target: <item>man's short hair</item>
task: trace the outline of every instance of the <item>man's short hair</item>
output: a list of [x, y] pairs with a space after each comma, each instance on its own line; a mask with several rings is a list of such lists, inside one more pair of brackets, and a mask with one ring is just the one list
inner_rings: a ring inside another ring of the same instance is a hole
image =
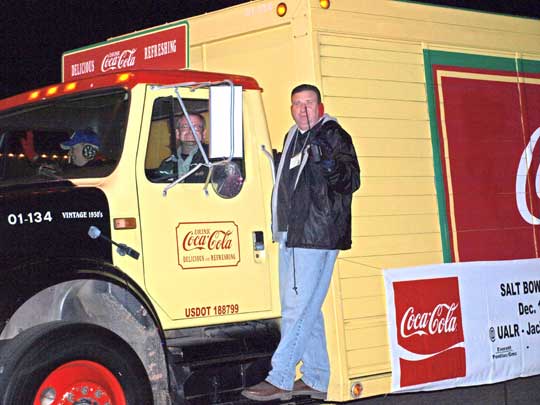
[[[188, 116], [195, 116], [199, 118], [202, 123], [203, 129], [205, 129], [206, 125], [206, 121], [203, 115], [199, 113], [193, 112], [188, 112]], [[177, 127], [179, 127], [180, 120], [186, 116], [184, 115], [182, 115], [177, 121]]]
[[320, 104], [322, 100], [321, 99], [321, 94], [319, 90], [316, 86], [309, 84], [300, 84], [293, 89], [291, 93], [291, 97], [295, 94], [304, 91], [311, 91], [315, 93], [316, 94], [318, 103]]

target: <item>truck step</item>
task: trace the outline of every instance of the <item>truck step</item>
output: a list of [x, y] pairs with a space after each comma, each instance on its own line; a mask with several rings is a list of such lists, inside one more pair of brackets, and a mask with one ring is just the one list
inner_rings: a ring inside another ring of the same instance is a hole
[[167, 342], [169, 363], [172, 370], [175, 403], [188, 405], [209, 404], [242, 404], [253, 403], [240, 395], [242, 390], [263, 380], [269, 371], [271, 357], [279, 341], [279, 330], [275, 321], [259, 321], [239, 324], [223, 325], [218, 327], [196, 328], [168, 333]]

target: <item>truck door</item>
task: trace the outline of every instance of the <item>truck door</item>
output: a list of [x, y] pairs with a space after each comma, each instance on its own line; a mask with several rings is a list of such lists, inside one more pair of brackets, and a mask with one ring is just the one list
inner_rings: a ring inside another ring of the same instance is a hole
[[[168, 190], [165, 197], [163, 191], [177, 177], [178, 157], [182, 157], [182, 167], [194, 168], [196, 163], [202, 161], [201, 156], [184, 154], [178, 148], [180, 143], [175, 135], [180, 128], [187, 130], [182, 109], [172, 89], [150, 90], [146, 92], [136, 173], [140, 210], [140, 219], [145, 283], [151, 297], [173, 322], [173, 326], [209, 324], [265, 317], [263, 313], [272, 310], [271, 282], [277, 277], [271, 274], [265, 249], [272, 244], [267, 213], [269, 208], [268, 191], [263, 192], [259, 171], [260, 147], [244, 129], [243, 138], [243, 158], [233, 159], [241, 175], [236, 181], [237, 190], [223, 199], [210, 184], [205, 194], [204, 186], [207, 176], [206, 168], [202, 168]], [[208, 89], [200, 89], [193, 92], [181, 88], [182, 99], [188, 112], [197, 115], [192, 120], [196, 130], [206, 134], [201, 145], [208, 152], [210, 114]], [[259, 242], [256, 250], [255, 238]]]

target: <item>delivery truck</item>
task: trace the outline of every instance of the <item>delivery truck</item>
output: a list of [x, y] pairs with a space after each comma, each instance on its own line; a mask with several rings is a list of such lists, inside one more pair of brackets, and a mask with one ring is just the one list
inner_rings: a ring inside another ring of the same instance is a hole
[[[239, 392], [265, 378], [279, 337], [280, 314], [277, 245], [272, 242], [270, 204], [277, 155], [291, 121], [289, 107], [290, 89], [303, 82], [319, 85], [326, 108], [353, 137], [361, 168], [362, 187], [353, 198], [352, 249], [340, 252], [323, 310], [331, 368], [328, 402], [411, 401], [403, 403], [464, 402], [520, 403], [539, 401], [540, 347], [539, 173], [540, 99], [540, 20], [391, 0], [259, 0], [124, 35], [63, 53], [62, 82], [0, 100], [0, 179], [1, 273], [0, 396], [3, 404], [191, 404], [248, 403]], [[197, 113], [204, 121], [203, 160], [184, 174], [162, 173], [161, 163], [176, 155], [175, 127], [180, 117]], [[75, 164], [76, 144], [88, 165]], [[288, 403], [309, 403], [310, 397], [296, 397]]]

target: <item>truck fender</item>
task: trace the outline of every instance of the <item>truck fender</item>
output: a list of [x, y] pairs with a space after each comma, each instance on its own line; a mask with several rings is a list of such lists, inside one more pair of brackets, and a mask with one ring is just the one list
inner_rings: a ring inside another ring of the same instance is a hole
[[164, 342], [162, 329], [153, 315], [153, 309], [140, 299], [141, 295], [135, 291], [129, 289], [125, 283], [117, 283], [114, 278], [88, 279], [81, 278], [65, 281], [48, 286], [26, 300], [13, 314], [0, 334], [0, 339], [12, 339], [23, 331], [36, 326], [54, 321], [62, 321], [94, 324], [113, 332], [125, 340], [138, 356], [145, 368], [152, 386], [155, 403], [169, 403], [164, 398], [168, 397], [168, 381], [167, 362], [164, 350]]

